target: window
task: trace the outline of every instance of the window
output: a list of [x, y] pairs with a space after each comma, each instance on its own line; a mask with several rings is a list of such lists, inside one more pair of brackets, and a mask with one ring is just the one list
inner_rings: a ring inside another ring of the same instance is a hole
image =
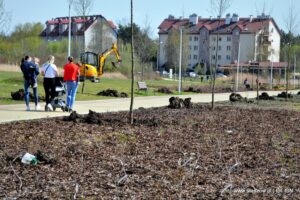
[[212, 40], [215, 41], [216, 41], [216, 37], [213, 37]]
[[216, 50], [215, 46], [213, 46], [212, 49], [213, 51]]
[[215, 60], [216, 58], [215, 54], [214, 56], [213, 54], [212, 59]]
[[194, 50], [198, 50], [198, 46], [194, 46]]
[[229, 60], [231, 60], [231, 56], [230, 55], [226, 55], [226, 59]]
[[219, 41], [222, 41], [222, 37], [219, 37]]
[[189, 61], [191, 59], [191, 55], [189, 53], [188, 57]]
[[192, 41], [192, 36], [189, 36], [189, 41]]
[[218, 60], [221, 60], [221, 55], [218, 55]]
[[227, 36], [227, 41], [230, 42], [231, 40], [231, 36]]
[[190, 44], [189, 46], [189, 50], [192, 50], [192, 46]]
[[194, 60], [197, 60], [197, 55], [195, 55], [193, 56]]
[[198, 41], [198, 36], [194, 36], [194, 41]]
[[218, 48], [218, 50], [221, 50], [222, 49], [220, 45]]
[[97, 54], [89, 52], [85, 53], [82, 53], [81, 56], [81, 63], [89, 64], [92, 65], [97, 66], [98, 64], [98, 59]]
[[231, 51], [231, 46], [227, 46], [227, 51]]

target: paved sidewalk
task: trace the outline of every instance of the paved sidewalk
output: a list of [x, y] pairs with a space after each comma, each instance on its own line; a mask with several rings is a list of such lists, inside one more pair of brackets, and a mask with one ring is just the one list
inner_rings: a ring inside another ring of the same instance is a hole
[[[44, 112], [43, 110], [37, 111], [25, 111], [25, 102], [24, 104], [8, 105], [0, 105], [0, 123], [10, 122], [14, 121], [44, 118], [60, 116], [66, 116], [70, 114], [66, 112], [62, 112], [59, 108], [54, 112]], [[129, 110], [130, 102], [130, 98], [97, 100], [91, 101], [76, 101], [74, 109], [80, 114], [87, 114], [90, 109], [97, 112], [105, 112], [122, 111]], [[136, 97], [134, 100], [134, 109], [141, 107], [147, 108], [165, 106], [169, 104], [169, 99], [172, 95], [170, 96], [158, 96]], [[197, 103], [201, 102], [203, 103], [207, 103], [211, 102], [211, 94], [194, 94], [190, 95], [182, 95], [178, 97], [185, 98], [190, 97], [192, 98], [192, 102]], [[230, 93], [216, 93], [215, 96], [215, 101], [228, 101]], [[247, 92], [239, 92], [243, 97], [252, 98], [256, 98], [256, 91], [251, 91]], [[268, 95], [277, 95], [280, 91], [268, 91]], [[33, 103], [31, 103], [31, 109], [35, 109]], [[45, 104], [41, 104], [41, 108], [44, 108]], [[293, 93], [297, 93], [298, 91], [293, 91]]]

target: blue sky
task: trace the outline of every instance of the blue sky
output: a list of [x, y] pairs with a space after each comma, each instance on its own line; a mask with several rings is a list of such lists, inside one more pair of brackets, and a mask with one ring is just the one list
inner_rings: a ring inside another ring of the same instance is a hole
[[[195, 13], [203, 17], [214, 16], [211, 11], [210, 0], [134, 0], [134, 21], [141, 27], [145, 27], [145, 23], [151, 26], [152, 34], [153, 37], [157, 37], [157, 28], [164, 18], [171, 14], [177, 17], [181, 16], [188, 17], [190, 14]], [[46, 20], [58, 17], [68, 16], [68, 0], [5, 0], [6, 9], [11, 13], [11, 19], [10, 28], [8, 32], [12, 31], [16, 24], [30, 22], [41, 22], [44, 24]], [[225, 13], [236, 13], [243, 17], [247, 17], [250, 15], [256, 16], [262, 12], [265, 6], [265, 13], [271, 15], [275, 20], [280, 28], [285, 29], [284, 19], [287, 14], [291, 0], [232, 0], [232, 5]], [[112, 1], [106, 0], [94, 0], [94, 6], [90, 13], [91, 14], [101, 14], [107, 19], [113, 20], [116, 24], [121, 23], [125, 23], [130, 21], [130, 0], [116, 0]], [[300, 11], [300, 0], [294, 0], [294, 6], [298, 13]], [[76, 13], [72, 12], [73, 16]], [[300, 29], [296, 31], [299, 33]]]

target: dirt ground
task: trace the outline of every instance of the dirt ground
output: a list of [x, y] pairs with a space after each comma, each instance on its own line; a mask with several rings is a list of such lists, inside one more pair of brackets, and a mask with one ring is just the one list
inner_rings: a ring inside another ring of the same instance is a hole
[[[0, 199], [11, 199], [163, 199], [300, 199], [300, 171], [299, 167], [300, 151], [300, 112], [284, 110], [249, 108], [242, 108], [231, 106], [218, 106], [212, 112], [207, 105], [193, 105], [192, 109], [172, 109], [165, 107], [161, 108], [145, 109], [141, 108], [135, 112], [135, 121], [133, 126], [127, 124], [127, 112], [99, 114], [92, 112], [86, 116], [78, 116], [73, 113], [71, 117], [18, 122], [0, 125]], [[34, 154], [38, 153], [40, 162], [35, 166], [22, 164], [20, 159], [25, 152]]]

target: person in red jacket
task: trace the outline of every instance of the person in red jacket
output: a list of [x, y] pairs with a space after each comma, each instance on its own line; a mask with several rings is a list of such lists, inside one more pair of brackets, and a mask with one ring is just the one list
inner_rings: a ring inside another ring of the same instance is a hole
[[66, 111], [72, 112], [78, 86], [78, 84], [80, 72], [79, 66], [73, 63], [73, 57], [69, 56], [68, 59], [68, 63], [64, 65], [64, 80], [66, 83], [67, 94], [66, 105]]

